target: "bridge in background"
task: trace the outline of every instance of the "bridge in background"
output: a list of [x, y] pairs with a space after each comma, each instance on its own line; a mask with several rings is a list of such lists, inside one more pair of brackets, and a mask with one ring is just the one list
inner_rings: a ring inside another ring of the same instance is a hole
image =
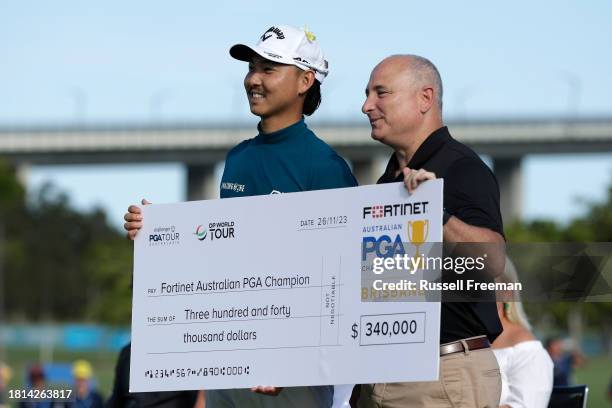
[[[199, 124], [157, 124], [144, 126], [113, 124], [109, 125], [89, 125], [18, 127], [0, 127], [0, 157], [6, 158], [17, 170], [18, 174], [33, 165], [46, 165], [181, 162], [187, 166], [187, 200], [217, 197], [218, 187], [214, 175], [214, 167], [224, 160], [226, 152], [239, 141], [255, 136], [253, 125], [245, 126]], [[567, 119], [551, 118], [459, 121], [448, 124], [454, 137], [470, 146], [479, 154], [489, 156], [500, 185], [502, 213], [506, 222], [521, 216], [521, 161], [528, 154], [567, 154], [612, 152], [612, 117], [601, 118]], [[374, 183], [384, 167], [391, 152], [389, 148], [371, 139], [369, 125], [364, 123], [315, 123], [311, 126], [318, 136], [335, 148], [351, 165], [360, 184]]]

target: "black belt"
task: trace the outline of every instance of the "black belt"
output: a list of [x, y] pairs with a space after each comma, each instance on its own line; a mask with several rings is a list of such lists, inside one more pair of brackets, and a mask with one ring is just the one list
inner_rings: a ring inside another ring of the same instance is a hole
[[[491, 347], [486, 335], [481, 337], [479, 337], [463, 340], [459, 340], [451, 343], [445, 344], [440, 346], [440, 356], [442, 356], [454, 353], [463, 352], [470, 350], [477, 350]], [[463, 343], [466, 343], [467, 349], [465, 348]]]

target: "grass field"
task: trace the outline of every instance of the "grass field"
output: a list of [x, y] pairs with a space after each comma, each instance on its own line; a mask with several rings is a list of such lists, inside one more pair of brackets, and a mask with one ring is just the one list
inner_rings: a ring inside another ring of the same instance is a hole
[[[589, 407], [593, 408], [612, 407], [612, 403], [607, 398], [607, 388], [612, 376], [612, 357], [589, 358], [588, 364], [575, 372], [576, 383], [589, 385]], [[92, 364], [99, 390], [105, 398], [109, 397], [112, 386], [117, 353], [109, 352], [76, 352], [56, 350], [53, 357], [54, 362], [72, 362], [78, 359], [86, 359]], [[38, 360], [38, 350], [26, 349], [10, 349], [6, 351], [7, 364], [13, 369], [13, 377], [8, 388], [13, 389], [22, 389], [25, 376], [25, 371], [28, 364]]]
[[599, 408], [612, 407], [612, 402], [607, 398], [608, 386], [612, 378], [612, 357], [605, 358], [589, 359], [587, 365], [575, 371], [575, 381], [579, 384], [587, 384], [589, 388], [588, 400], [589, 402], [588, 406], [594, 408]]

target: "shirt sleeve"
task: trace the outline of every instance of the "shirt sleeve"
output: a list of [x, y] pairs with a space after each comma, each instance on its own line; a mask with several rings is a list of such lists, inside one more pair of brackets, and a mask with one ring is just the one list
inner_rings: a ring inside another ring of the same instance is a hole
[[499, 233], [503, 236], [503, 227], [499, 203], [499, 189], [497, 181], [494, 175], [486, 165], [478, 158], [467, 157], [456, 161], [450, 167], [444, 180], [445, 211], [470, 225], [487, 228]]
[[316, 164], [313, 169], [311, 183], [311, 190], [317, 190], [337, 188], [352, 187], [357, 186], [357, 182], [356, 180], [344, 159], [337, 155], [333, 155], [326, 160]]
[[524, 347], [514, 353], [512, 364], [509, 368], [508, 377], [509, 395], [506, 401], [501, 401], [513, 407], [538, 408], [546, 408], [553, 388], [553, 364], [546, 351], [540, 346], [538, 347]]

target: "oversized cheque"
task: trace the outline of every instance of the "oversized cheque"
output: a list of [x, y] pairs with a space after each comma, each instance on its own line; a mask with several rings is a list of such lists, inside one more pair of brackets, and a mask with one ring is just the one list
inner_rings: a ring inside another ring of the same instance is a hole
[[262, 385], [286, 386], [435, 380], [438, 376], [440, 305], [434, 302], [362, 302], [362, 296], [369, 288], [361, 288], [362, 243], [389, 240], [408, 241], [409, 223], [427, 224], [427, 242], [439, 242], [442, 237], [442, 179], [424, 183], [410, 196], [401, 183], [253, 197], [145, 206], [143, 212], [146, 222], [135, 242], [130, 390], [134, 392], [169, 390], [240, 388]]

